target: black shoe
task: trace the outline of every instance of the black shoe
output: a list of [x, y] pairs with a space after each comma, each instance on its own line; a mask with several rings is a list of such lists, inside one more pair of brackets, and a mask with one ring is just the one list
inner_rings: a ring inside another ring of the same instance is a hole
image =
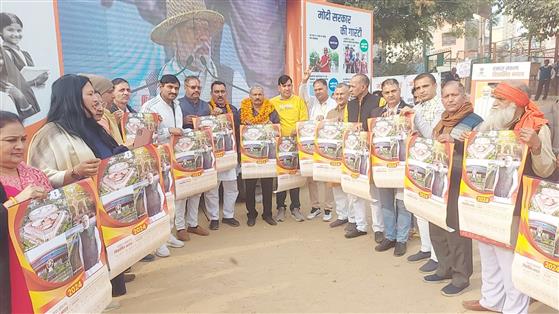
[[128, 283], [134, 281], [136, 277], [136, 275], [131, 273], [125, 273], [124, 275], [124, 279], [125, 283]]
[[356, 228], [356, 223], [354, 222], [355, 223], [348, 222], [345, 228], [344, 227], [344, 231], [349, 232], [354, 230], [358, 230]]
[[375, 251], [379, 252], [383, 252], [395, 247], [396, 242], [395, 240], [391, 240], [384, 238], [381, 242], [381, 243], [374, 247]]
[[151, 262], [155, 260], [155, 255], [153, 254], [149, 254], [147, 255], [140, 260], [142, 262]]
[[404, 255], [406, 253], [407, 249], [407, 244], [404, 242], [396, 242], [394, 252], [394, 256], [395, 256], [399, 257]]
[[247, 220], [247, 225], [251, 227], [255, 225], [256, 221], [256, 218], [251, 216], [249, 216]]
[[438, 266], [438, 263], [431, 259], [429, 259], [428, 262], [419, 268], [419, 271], [423, 273], [428, 273], [436, 271]]
[[340, 226], [347, 223], [349, 221], [346, 219], [342, 219], [344, 220], [338, 219], [337, 219], [328, 225], [332, 228], [334, 228]]
[[270, 225], [277, 225], [277, 223], [272, 217], [266, 216], [267, 217], [263, 217], [263, 220]]
[[209, 229], [212, 230], [218, 230], [219, 228], [219, 220], [211, 220], [210, 222]]
[[446, 283], [450, 281], [451, 277], [442, 277], [436, 274], [432, 274], [423, 277], [423, 281], [427, 283]]
[[383, 241], [384, 237], [384, 233], [379, 231], [375, 231], [377, 232], [374, 232], [374, 236], [376, 244], [377, 243], [381, 243]]
[[239, 227], [240, 225], [239, 221], [238, 221], [234, 218], [222, 218], [222, 223], [226, 224], [233, 227]]
[[358, 229], [354, 229], [354, 230], [349, 231], [345, 234], [345, 238], [353, 238], [368, 234], [364, 231], [359, 231]]
[[416, 263], [421, 261], [425, 259], [427, 259], [431, 257], [431, 253], [429, 252], [424, 252], [420, 251], [416, 253], [407, 257], [407, 261], [411, 262], [412, 263]]
[[464, 293], [469, 286], [469, 284], [468, 284], [465, 286], [460, 288], [455, 286], [451, 283], [449, 283], [449, 284], [442, 288], [441, 290], [441, 294], [442, 294], [449, 297], [461, 295], [463, 293]]

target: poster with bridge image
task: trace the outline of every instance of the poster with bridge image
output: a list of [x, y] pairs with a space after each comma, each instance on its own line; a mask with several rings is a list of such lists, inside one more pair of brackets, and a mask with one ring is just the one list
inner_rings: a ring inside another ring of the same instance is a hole
[[326, 182], [341, 183], [342, 142], [343, 137], [343, 133], [350, 124], [342, 122], [326, 121], [322, 121], [318, 122], [315, 132], [315, 150], [313, 156], [313, 180]]
[[90, 178], [50, 191], [46, 199], [29, 201], [17, 205], [9, 209], [9, 230], [17, 258], [23, 270], [23, 275], [30, 293], [33, 310], [37, 313], [55, 312], [101, 312], [111, 300], [111, 292], [104, 244], [100, 234], [99, 213], [100, 207], [95, 186]]
[[297, 147], [297, 142], [295, 137], [281, 137], [278, 139], [276, 165], [277, 175], [277, 188], [275, 192], [286, 191], [295, 188], [303, 187], [307, 181], [307, 177], [301, 176], [301, 172], [299, 168], [299, 153]]
[[231, 169], [237, 167], [237, 151], [235, 135], [235, 128], [233, 116], [231, 113], [214, 116], [212, 115], [193, 118], [193, 124], [196, 129], [200, 129], [206, 127], [212, 131], [214, 151], [214, 154], [216, 158], [216, 170], [219, 172]]
[[520, 142], [517, 134], [513, 131], [492, 131], [488, 132], [474, 132], [466, 139], [459, 198], [458, 203], [461, 235], [495, 244], [510, 247], [512, 243], [513, 228], [513, 215], [519, 189], [527, 151], [526, 145]]
[[452, 166], [453, 144], [449, 143], [441, 143], [435, 140], [423, 138], [416, 135], [410, 137], [407, 143], [407, 158], [405, 170], [404, 187], [404, 202], [408, 210], [413, 213], [444, 229], [449, 229], [446, 222], [449, 187]]
[[309, 120], [307, 121], [301, 121], [297, 122], [296, 126], [297, 130], [297, 142], [299, 154], [299, 161], [301, 173], [302, 176], [311, 177], [313, 176], [313, 165], [314, 161], [313, 159], [315, 147], [315, 133], [317, 122], [313, 120]]
[[280, 134], [280, 126], [276, 124], [258, 124], [256, 125], [241, 125], [240, 130], [241, 173], [243, 179], [277, 177], [276, 162], [276, 148]]
[[518, 237], [516, 243], [514, 259], [512, 269], [512, 279], [515, 287], [524, 293], [554, 308], [559, 311], [559, 296], [558, 292], [559, 274], [559, 184], [524, 176], [523, 181], [523, 194], [521, 214]]
[[361, 124], [354, 124], [347, 128], [343, 133], [342, 156], [342, 165], [341, 184], [343, 192], [371, 201], [373, 200], [370, 190], [371, 180], [371, 161], [369, 152], [370, 146], [370, 133], [362, 131]]
[[100, 220], [103, 237], [106, 248], [111, 278], [119, 274], [146, 255], [153, 251], [166, 241], [170, 232], [169, 225], [169, 217], [163, 187], [163, 180], [157, 151], [153, 145], [147, 145], [111, 157], [101, 161], [98, 172], [97, 187], [102, 206], [100, 213]]
[[213, 138], [211, 130], [207, 128], [202, 130], [185, 130], [182, 136], [173, 138], [172, 151], [172, 169], [175, 185], [175, 198], [179, 200], [211, 190], [217, 186], [217, 176], [215, 156], [213, 150]]
[[372, 174], [373, 180], [376, 186], [382, 188], [403, 188], [404, 184], [406, 153], [406, 141], [413, 128], [413, 116], [392, 115], [387, 117], [372, 118], [368, 119], [368, 128], [371, 132], [371, 158]]

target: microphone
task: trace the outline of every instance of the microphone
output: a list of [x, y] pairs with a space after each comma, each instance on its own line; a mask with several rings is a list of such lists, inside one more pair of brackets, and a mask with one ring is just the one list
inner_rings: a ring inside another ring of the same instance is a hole
[[250, 94], [251, 93], [247, 90], [243, 88], [239, 87], [232, 83], [232, 82], [221, 79], [213, 73], [210, 70], [207, 64], [206, 58], [204, 56], [200, 56], [200, 61], [210, 76], [216, 80], [219, 80], [224, 82], [227, 84], [231, 85], [232, 87], [244, 92], [248, 94]]
[[[178, 72], [173, 75], [177, 76], [184, 72], [194, 61], [194, 57], [192, 55], [188, 57], [186, 61], [186, 65]], [[144, 89], [150, 87], [159, 83], [157, 79], [156, 81], [148, 83], [144, 85], [131, 90], [131, 94]]]

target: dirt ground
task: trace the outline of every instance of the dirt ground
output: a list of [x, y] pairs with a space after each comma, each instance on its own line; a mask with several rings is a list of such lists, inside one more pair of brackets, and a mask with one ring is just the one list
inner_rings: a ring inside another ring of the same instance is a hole
[[[241, 223], [240, 227], [234, 228], [221, 224], [219, 231], [212, 231], [209, 237], [193, 236], [183, 249], [172, 249], [172, 256], [149, 263], [139, 263], [132, 267], [137, 279], [127, 285], [128, 294], [119, 298], [121, 308], [113, 312], [124, 313], [171, 313], [200, 312], [253, 313], [259, 312], [274, 313], [340, 313], [463, 313], [462, 300], [479, 298], [481, 284], [477, 246], [474, 246], [474, 272], [469, 290], [461, 296], [450, 298], [439, 294], [444, 284], [427, 284], [422, 281], [422, 274], [417, 270], [422, 264], [411, 264], [406, 261], [406, 256], [417, 251], [419, 247], [419, 238], [408, 243], [408, 253], [402, 257], [393, 257], [392, 250], [385, 252], [375, 252], [372, 231], [368, 235], [352, 239], [344, 239], [343, 226], [333, 229], [320, 219], [298, 223], [290, 217], [284, 222], [271, 227], [259, 218], [255, 227], [246, 226], [246, 210], [243, 204], [237, 204], [236, 217]], [[553, 309], [537, 302], [530, 306], [530, 313], [554, 313]], [[309, 213], [308, 190], [301, 190], [304, 214]], [[201, 213], [199, 222], [202, 226], [207, 227], [206, 219]]]

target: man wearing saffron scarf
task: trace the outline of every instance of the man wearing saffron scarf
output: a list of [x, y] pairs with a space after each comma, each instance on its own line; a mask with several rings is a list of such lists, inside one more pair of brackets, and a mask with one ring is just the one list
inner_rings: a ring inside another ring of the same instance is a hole
[[[511, 81], [506, 83], [499, 83], [493, 91], [495, 101], [489, 117], [480, 127], [480, 131], [499, 130], [514, 130], [519, 132], [519, 138], [529, 147], [529, 153], [525, 165], [523, 174], [535, 177], [546, 178], [553, 174], [556, 164], [556, 159], [552, 151], [550, 130], [543, 114], [536, 105], [529, 99], [528, 88], [524, 83]], [[481, 299], [462, 302], [465, 309], [477, 311], [491, 311], [507, 313], [528, 313], [529, 297], [516, 289], [513, 284], [511, 271], [514, 254], [512, 250], [480, 242], [478, 243], [481, 261], [481, 272], [482, 276]], [[522, 190], [517, 198], [514, 215], [519, 216]]]
[[[265, 98], [263, 87], [257, 85], [250, 88], [249, 98], [244, 99], [241, 103], [240, 114], [240, 123], [244, 125], [265, 124], [269, 123], [280, 124], [280, 119], [278, 114], [275, 110], [273, 105], [269, 100]], [[272, 212], [273, 178], [262, 178], [258, 179], [244, 179], [246, 195], [247, 224], [250, 228], [255, 225], [258, 214], [256, 210], [255, 197], [255, 193], [257, 181], [260, 180], [262, 191], [262, 200], [263, 208], [262, 219], [270, 225], [277, 225], [277, 222], [272, 218]]]
[[[237, 168], [233, 168], [225, 171], [218, 172], [218, 185], [213, 189], [204, 194], [206, 204], [210, 218], [210, 223], [209, 228], [212, 230], [219, 230], [219, 186], [223, 184], [223, 215], [222, 222], [233, 227], [237, 227], [241, 224], [234, 218], [235, 204], [238, 195], [237, 178]], [[216, 81], [211, 84], [211, 90], [210, 113], [213, 115], [232, 113], [234, 118], [236, 139], [238, 136], [239, 114], [237, 108], [229, 104], [226, 99], [227, 95], [225, 82]]]
[[438, 267], [435, 273], [424, 277], [424, 281], [430, 283], [442, 283], [450, 280], [452, 281], [441, 289], [441, 293], [446, 296], [458, 296], [469, 286], [469, 279], [473, 271], [472, 252], [472, 244], [471, 239], [460, 236], [459, 232], [458, 209], [457, 205], [459, 193], [461, 177], [462, 158], [464, 150], [464, 140], [468, 132], [473, 130], [484, 120], [473, 112], [473, 105], [467, 101], [463, 85], [457, 81], [448, 81], [442, 89], [442, 100], [445, 110], [442, 114], [441, 119], [433, 131], [433, 138], [443, 143], [449, 142], [454, 144], [454, 150], [448, 202], [446, 224], [454, 230], [449, 231], [429, 222], [429, 231], [432, 244], [438, 259]]

